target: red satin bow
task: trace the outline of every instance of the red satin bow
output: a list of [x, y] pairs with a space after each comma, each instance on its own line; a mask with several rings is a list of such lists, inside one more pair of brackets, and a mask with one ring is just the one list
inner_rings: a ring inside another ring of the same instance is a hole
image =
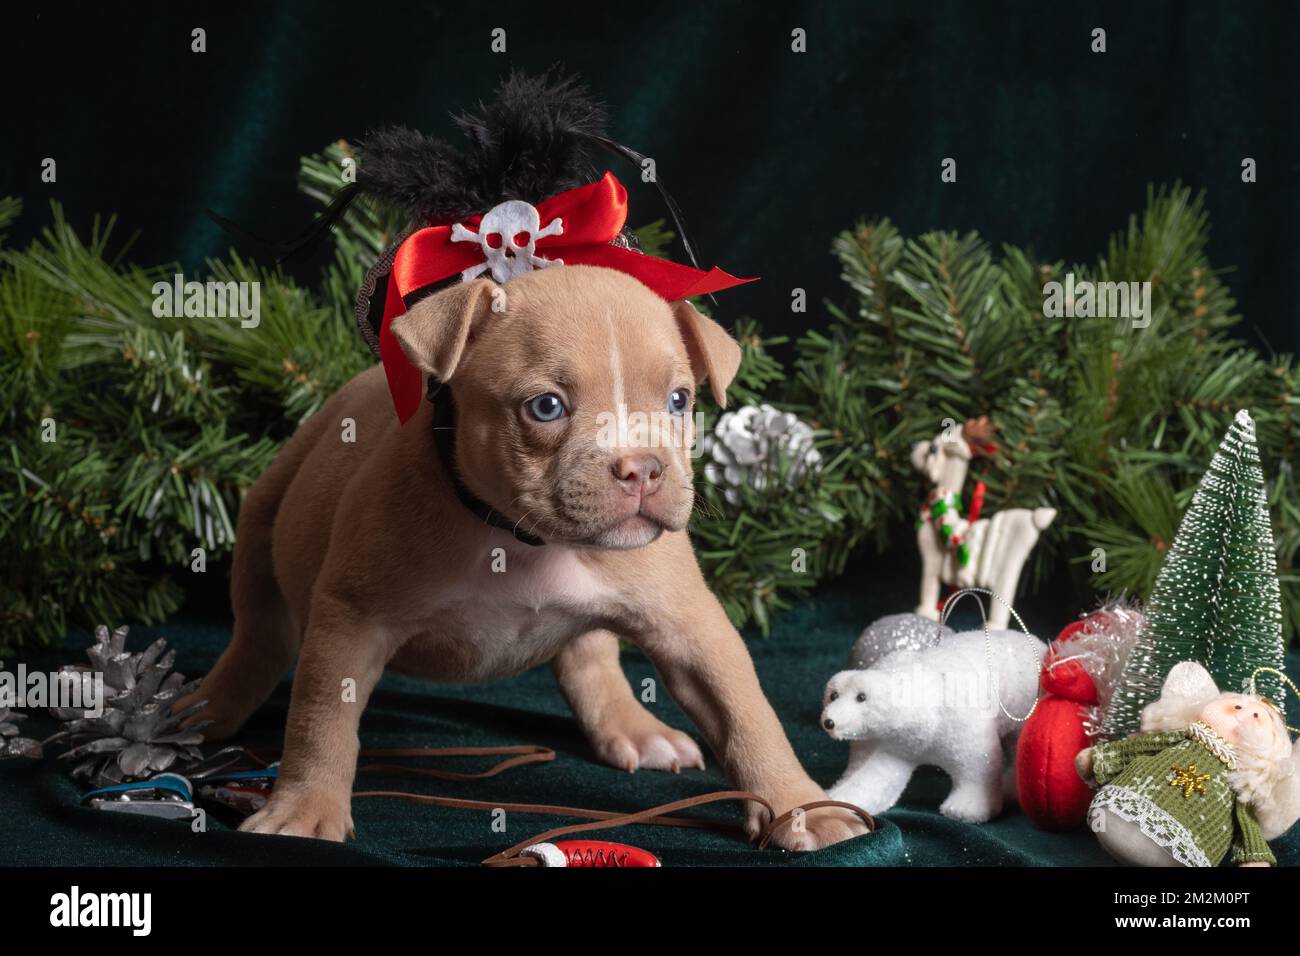
[[[567, 265], [582, 264], [608, 267], [631, 275], [669, 302], [718, 291], [755, 280], [734, 277], [715, 266], [708, 272], [608, 244], [622, 229], [627, 217], [627, 191], [612, 173], [606, 172], [599, 181], [561, 193], [536, 206], [542, 225], [560, 217], [564, 233], [539, 239], [536, 244], [538, 257], [561, 260]], [[451, 224], [423, 228], [410, 235], [397, 250], [388, 279], [383, 317], [379, 338], [381, 358], [399, 419], [403, 424], [417, 411], [421, 398], [421, 375], [399, 346], [391, 330], [392, 320], [406, 312], [404, 297], [431, 284], [450, 278], [483, 261], [483, 249], [473, 242], [451, 242]], [[483, 217], [473, 216], [461, 224], [475, 228]]]

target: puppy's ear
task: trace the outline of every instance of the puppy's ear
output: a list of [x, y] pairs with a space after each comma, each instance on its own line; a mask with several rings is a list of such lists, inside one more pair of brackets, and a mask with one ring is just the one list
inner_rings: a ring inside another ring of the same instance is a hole
[[726, 390], [739, 368], [742, 356], [740, 346], [721, 325], [700, 313], [686, 299], [672, 304], [678, 326], [686, 346], [691, 367], [697, 384], [708, 378], [713, 396], [719, 407], [726, 407]]
[[400, 346], [412, 363], [423, 371], [443, 381], [449, 380], [460, 363], [477, 325], [491, 312], [495, 292], [499, 287], [491, 280], [479, 279], [458, 284], [428, 296], [418, 302], [405, 313], [393, 320], [392, 331]]

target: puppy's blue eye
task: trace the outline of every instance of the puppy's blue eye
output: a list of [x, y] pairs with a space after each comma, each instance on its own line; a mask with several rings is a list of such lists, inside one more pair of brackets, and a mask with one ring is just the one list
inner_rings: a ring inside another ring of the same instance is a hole
[[684, 389], [676, 389], [670, 395], [668, 401], [668, 409], [671, 414], [676, 415], [682, 415], [690, 408], [690, 393]]
[[559, 419], [567, 412], [561, 399], [553, 393], [545, 393], [528, 401], [525, 407], [530, 417], [539, 422], [551, 422]]

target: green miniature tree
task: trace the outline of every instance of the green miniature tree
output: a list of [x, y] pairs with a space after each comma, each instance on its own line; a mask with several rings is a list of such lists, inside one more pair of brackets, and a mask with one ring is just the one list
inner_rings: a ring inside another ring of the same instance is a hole
[[[1139, 730], [1141, 710], [1160, 695], [1161, 685], [1174, 664], [1192, 659], [1206, 666], [1222, 690], [1245, 690], [1258, 667], [1283, 668], [1282, 608], [1275, 552], [1253, 420], [1244, 409], [1239, 411], [1203, 477], [1185, 514], [1146, 608], [1146, 623], [1129, 658], [1103, 724], [1106, 735], [1121, 738]], [[1282, 706], [1280, 677], [1264, 672], [1257, 681], [1258, 690]]]

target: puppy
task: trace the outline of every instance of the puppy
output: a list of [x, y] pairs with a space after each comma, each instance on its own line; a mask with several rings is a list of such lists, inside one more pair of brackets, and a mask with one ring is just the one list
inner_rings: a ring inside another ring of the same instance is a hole
[[[733, 785], [763, 795], [779, 813], [826, 795], [804, 772], [760, 687], [742, 639], [705, 585], [685, 529], [693, 506], [690, 417], [695, 387], [707, 377], [720, 404], [741, 360], [738, 346], [721, 327], [684, 302], [668, 304], [633, 278], [610, 269], [576, 265], [533, 271], [502, 285], [479, 279], [437, 292], [394, 321], [394, 335], [411, 362], [455, 392], [454, 454], [439, 454], [429, 402], [406, 425], [398, 425], [381, 367], [359, 374], [301, 427], [248, 494], [240, 513], [232, 584], [235, 624], [232, 643], [189, 702], [207, 698], [211, 739], [234, 734], [298, 657], [278, 784], [267, 806], [244, 822], [243, 830], [342, 840], [353, 833], [350, 803], [362, 709], [385, 668], [442, 681], [489, 681], [547, 662], [598, 757], [623, 770], [703, 767], [701, 752], [691, 738], [663, 724], [639, 703], [618, 664], [619, 637], [642, 648], [718, 758]], [[833, 807], [810, 812], [799, 828], [785, 827], [775, 841], [788, 849], [813, 849], [866, 832], [853, 815]], [[681, 441], [625, 447], [604, 423], [622, 412], [678, 422]], [[486, 522], [457, 494], [456, 476], [471, 495], [508, 519], [505, 529]], [[766, 824], [766, 811], [750, 803], [745, 828], [752, 838]], [[510, 527], [545, 543], [519, 541]], [[342, 440], [350, 419], [356, 440]]]

